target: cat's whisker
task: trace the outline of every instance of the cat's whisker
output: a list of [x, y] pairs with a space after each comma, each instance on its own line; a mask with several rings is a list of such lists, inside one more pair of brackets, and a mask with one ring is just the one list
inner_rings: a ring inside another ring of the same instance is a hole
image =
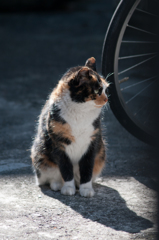
[[114, 75], [114, 73], [110, 73], [106, 76], [105, 80], [107, 81], [107, 80], [110, 76]]
[[109, 107], [109, 102], [107, 102], [103, 107], [104, 112], [105, 110], [108, 111]]

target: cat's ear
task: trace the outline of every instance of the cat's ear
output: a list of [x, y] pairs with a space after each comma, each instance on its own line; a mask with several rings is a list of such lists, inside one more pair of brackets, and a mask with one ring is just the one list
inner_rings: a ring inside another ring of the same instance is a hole
[[88, 78], [88, 80], [91, 76], [90, 72], [91, 70], [87, 67], [83, 66], [85, 67], [83, 67], [79, 70], [77, 74], [77, 78]]
[[90, 68], [95, 71], [96, 71], [96, 59], [93, 57], [92, 57], [88, 59], [87, 60], [85, 64], [85, 66], [89, 67]]
[[75, 76], [69, 81], [69, 85], [72, 85], [73, 84], [74, 86], [78, 86], [77, 87], [82, 85], [82, 84], [87, 82], [91, 80], [92, 79], [92, 75], [91, 71], [92, 71], [91, 69], [85, 66], [81, 68], [80, 69], [80, 70], [76, 72]]
[[76, 82], [78, 86], [79, 86], [88, 81], [91, 79], [91, 75], [90, 71], [92, 71], [87, 67], [82, 67], [78, 72], [76, 76]]

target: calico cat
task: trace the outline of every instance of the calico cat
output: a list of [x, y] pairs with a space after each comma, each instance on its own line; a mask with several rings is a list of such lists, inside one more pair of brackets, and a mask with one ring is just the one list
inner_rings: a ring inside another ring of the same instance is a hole
[[91, 57], [86, 62], [85, 66], [74, 67], [67, 71], [61, 79], [55, 89], [54, 89], [42, 110], [39, 120], [37, 134], [34, 140], [31, 152], [32, 163], [36, 173], [37, 181], [38, 185], [49, 183], [52, 190], [56, 191], [61, 190], [61, 193], [65, 195], [74, 195], [76, 190], [75, 185], [79, 187], [80, 195], [86, 197], [92, 197], [94, 194], [92, 183], [101, 172], [104, 166], [106, 157], [105, 145], [102, 138], [100, 116], [102, 106], [104, 106], [108, 100], [107, 96], [107, 92], [109, 84], [96, 72], [96, 62], [95, 58]]

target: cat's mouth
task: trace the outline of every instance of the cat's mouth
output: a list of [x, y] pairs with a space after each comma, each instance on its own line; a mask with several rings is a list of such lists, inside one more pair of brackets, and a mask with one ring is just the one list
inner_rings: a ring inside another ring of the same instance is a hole
[[104, 105], [95, 105], [95, 107], [100, 108]]
[[95, 106], [99, 108], [103, 107], [108, 101], [108, 99], [105, 95], [103, 99], [102, 100], [101, 102], [101, 100], [95, 101]]
[[95, 104], [95, 107], [100, 108], [104, 106], [106, 104], [103, 104], [99, 105]]

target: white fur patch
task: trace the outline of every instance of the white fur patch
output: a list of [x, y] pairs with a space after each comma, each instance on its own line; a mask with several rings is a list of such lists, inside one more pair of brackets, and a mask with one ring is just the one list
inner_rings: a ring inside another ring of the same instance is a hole
[[75, 179], [76, 186], [78, 186], [79, 188], [80, 182], [80, 178], [79, 165], [77, 164], [73, 166], [74, 179]]
[[53, 191], [57, 191], [61, 190], [62, 186], [62, 181], [60, 182], [54, 182], [54, 181], [50, 183], [50, 187]]
[[107, 96], [105, 92], [107, 87], [108, 87], [106, 84], [102, 83], [103, 87], [103, 91], [101, 92], [103, 93]]
[[61, 117], [65, 119], [67, 123], [71, 126], [72, 133], [73, 137], [74, 135], [75, 141], [70, 144], [71, 145], [66, 146], [66, 152], [70, 159], [71, 159], [72, 163], [77, 163], [86, 152], [89, 146], [92, 139], [91, 140], [92, 133], [93, 135], [94, 128], [92, 124], [97, 117], [99, 116], [101, 109], [95, 107], [95, 105], [94, 101], [90, 101], [83, 103], [78, 103], [74, 102], [71, 100], [69, 91], [67, 90], [64, 95], [62, 99], [58, 104], [61, 110]]
[[[106, 89], [108, 86], [106, 84], [102, 83], [103, 88], [102, 95], [103, 93], [106, 97], [107, 99], [108, 97], [106, 93], [105, 94]], [[100, 105], [97, 105], [97, 104], [94, 106], [101, 107], [102, 109], [103, 105], [104, 104]]]
[[95, 193], [93, 188], [92, 185], [92, 181], [88, 182], [84, 184], [81, 184], [80, 187], [79, 191], [81, 196], [86, 197], [90, 197], [94, 196], [94, 192]]
[[61, 193], [65, 195], [74, 195], [76, 190], [75, 188], [74, 179], [70, 181], [64, 183], [64, 185], [61, 190]]
[[61, 174], [58, 167], [54, 167], [56, 168], [49, 168], [40, 172], [40, 176], [38, 179], [36, 176], [36, 181], [37, 185], [42, 185], [48, 183], [50, 183], [50, 186], [53, 190], [58, 191], [52, 188], [54, 184], [54, 183], [59, 184], [61, 184], [61, 188], [62, 186], [62, 179]]

